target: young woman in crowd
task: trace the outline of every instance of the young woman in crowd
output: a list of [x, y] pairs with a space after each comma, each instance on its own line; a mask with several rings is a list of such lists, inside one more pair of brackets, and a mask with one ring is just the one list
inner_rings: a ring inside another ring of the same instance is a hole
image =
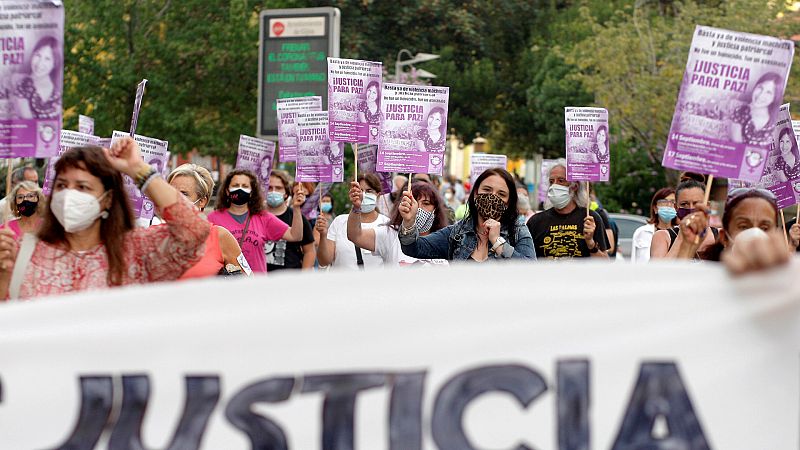
[[[228, 230], [214, 224], [205, 244], [203, 257], [179, 278], [186, 279], [200, 278], [238, 273], [249, 273], [250, 269], [235, 238]], [[209, 202], [214, 188], [214, 182], [209, 171], [203, 167], [193, 164], [183, 164], [172, 171], [167, 178], [167, 182], [191, 202], [199, 211], [203, 211]]]
[[[397, 207], [394, 212], [389, 223], [385, 226], [367, 229], [361, 227], [360, 214], [351, 213], [347, 222], [347, 238], [360, 248], [365, 249], [382, 258], [385, 267], [418, 265], [447, 264], [446, 260], [420, 260], [406, 255], [401, 251], [398, 233], [403, 219]], [[417, 200], [419, 206], [416, 216], [416, 225], [420, 236], [425, 236], [448, 226], [447, 210], [436, 188], [429, 183], [417, 182], [412, 185], [413, 198]], [[352, 182], [349, 196], [355, 212], [360, 210], [364, 192], [358, 183]]]
[[574, 258], [593, 258], [608, 259], [606, 240], [607, 239], [603, 220], [597, 212], [591, 211], [587, 214], [589, 195], [584, 182], [569, 182], [566, 177], [566, 160], [560, 159], [550, 168], [549, 177], [548, 199], [546, 203], [549, 208], [531, 217], [527, 225], [533, 240], [537, 257], [551, 259]]
[[[26, 235], [19, 250], [11, 230], [0, 230], [0, 298], [27, 298], [76, 292], [84, 290], [176, 279], [200, 259], [210, 226], [189, 203], [153, 169], [143, 161], [137, 144], [128, 136], [116, 142], [110, 150], [97, 147], [78, 147], [66, 151], [55, 165], [55, 179], [43, 225], [37, 236]], [[132, 213], [128, 205], [122, 174], [129, 175], [161, 211], [168, 225], [134, 230]]]
[[650, 249], [653, 236], [656, 231], [670, 229], [678, 224], [677, 216], [677, 212], [675, 208], [675, 190], [671, 188], [662, 188], [655, 193], [651, 201], [650, 210], [650, 217], [647, 224], [636, 229], [632, 237], [631, 261], [635, 263], [646, 262], [650, 260]]
[[518, 223], [517, 204], [517, 193], [514, 178], [505, 170], [498, 167], [484, 171], [477, 179], [468, 199], [468, 211], [465, 218], [452, 225], [448, 226], [426, 236], [421, 236], [417, 220], [420, 203], [411, 192], [405, 192], [398, 208], [403, 220], [398, 233], [403, 253], [414, 258], [426, 259], [467, 260], [478, 262], [503, 259], [536, 259], [530, 234], [524, 225]]
[[16, 218], [9, 220], [6, 225], [10, 229], [14, 232], [17, 240], [21, 239], [24, 233], [36, 234], [41, 227], [45, 211], [46, 201], [42, 190], [36, 183], [29, 181], [22, 181], [13, 188], [9, 196], [11, 200], [9, 204], [11, 215]]
[[237, 240], [244, 256], [254, 273], [266, 273], [265, 244], [269, 241], [285, 240], [289, 242], [299, 242], [303, 237], [303, 223], [300, 207], [305, 200], [305, 196], [298, 196], [293, 199], [293, 215], [291, 227], [264, 209], [266, 205], [261, 184], [252, 171], [236, 169], [228, 173], [218, 193], [216, 210], [207, 217], [210, 222], [228, 229]]
[[[769, 234], [778, 234], [782, 240], [783, 251], [778, 253], [788, 253], [788, 248], [782, 234], [779, 209], [774, 194], [768, 190], [755, 188], [741, 188], [732, 190], [729, 194], [722, 219], [722, 228], [719, 232], [719, 240], [699, 253], [700, 259], [710, 261], [720, 261], [724, 250], [733, 248], [737, 242], [737, 237], [748, 235], [765, 237]], [[681, 245], [685, 248], [678, 252], [684, 258], [691, 258], [697, 246], [691, 241], [685, 239]], [[692, 223], [686, 227], [691, 229], [687, 232], [696, 234], [703, 229], [704, 222], [700, 218], [697, 224]]]
[[[311, 226], [306, 218], [302, 217], [303, 234], [300, 242], [288, 242], [282, 239], [275, 241], [268, 241], [265, 246], [265, 254], [267, 262], [267, 268], [269, 272], [285, 269], [313, 269], [316, 258], [315, 242]], [[298, 183], [292, 184], [293, 180], [287, 172], [280, 170], [273, 170], [270, 176], [270, 182], [267, 195], [267, 210], [289, 226], [292, 222], [295, 209], [302, 209], [302, 205], [290, 208], [287, 203], [291, 193], [294, 199], [300, 196], [306, 199], [315, 188], [309, 183]]]
[[375, 229], [389, 222], [389, 218], [379, 213], [376, 209], [377, 198], [381, 191], [380, 179], [374, 174], [370, 173], [360, 175], [358, 182], [360, 189], [364, 194], [358, 209], [354, 207], [350, 214], [337, 216], [330, 225], [324, 214], [318, 218], [315, 227], [321, 236], [317, 255], [320, 267], [330, 267], [338, 269], [368, 269], [382, 267], [385, 261], [370, 250], [361, 247], [349, 241], [347, 236], [348, 220], [352, 217], [359, 220], [363, 229]]
[[[687, 179], [680, 183], [676, 189], [677, 218], [680, 222], [679, 226], [658, 231], [654, 234], [651, 245], [651, 259], [699, 258], [699, 254], [717, 241], [718, 230], [708, 226], [708, 214], [707, 205], [703, 204], [705, 195], [705, 185], [694, 179]], [[694, 251], [687, 255], [683, 253], [694, 247]], [[683, 245], [684, 242], [690, 242], [692, 245]]]

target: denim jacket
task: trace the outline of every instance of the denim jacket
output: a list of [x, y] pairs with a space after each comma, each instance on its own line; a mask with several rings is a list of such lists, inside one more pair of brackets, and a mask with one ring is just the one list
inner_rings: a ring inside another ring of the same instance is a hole
[[[399, 234], [399, 238], [403, 253], [414, 258], [425, 259], [469, 260], [478, 243], [478, 237], [472, 225], [472, 219], [466, 218], [454, 224], [439, 230], [427, 236], [420, 236], [415, 225], [407, 234], [401, 225]], [[504, 245], [502, 254], [498, 255], [494, 252], [489, 251], [489, 258], [498, 260], [515, 258], [535, 260], [536, 256], [531, 235], [526, 225], [518, 222], [515, 225], [515, 238], [512, 246], [507, 228], [501, 229], [500, 235], [507, 241]]]

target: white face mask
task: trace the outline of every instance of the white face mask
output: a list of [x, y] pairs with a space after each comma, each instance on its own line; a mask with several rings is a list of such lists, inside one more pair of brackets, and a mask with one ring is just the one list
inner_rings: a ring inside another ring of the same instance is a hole
[[565, 207], [569, 204], [571, 198], [570, 191], [569, 187], [557, 184], [553, 184], [549, 187], [547, 195], [549, 200], [555, 209], [561, 209]]
[[99, 217], [108, 218], [108, 211], [101, 211], [99, 199], [105, 196], [105, 192], [98, 198], [91, 194], [82, 192], [72, 189], [64, 189], [53, 194], [50, 206], [51, 210], [57, 219], [68, 233], [72, 233], [82, 231], [91, 226]]

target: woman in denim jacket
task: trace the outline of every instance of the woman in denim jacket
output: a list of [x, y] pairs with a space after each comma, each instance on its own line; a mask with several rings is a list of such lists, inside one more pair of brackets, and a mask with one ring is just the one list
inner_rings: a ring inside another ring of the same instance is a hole
[[427, 259], [468, 260], [483, 262], [488, 260], [513, 259], [536, 260], [531, 234], [526, 226], [517, 222], [517, 193], [513, 177], [504, 169], [495, 168], [484, 171], [477, 179], [468, 200], [468, 214], [463, 220], [424, 237], [420, 237], [416, 225], [416, 216], [419, 205], [410, 192], [405, 192], [398, 208], [404, 221], [400, 227], [399, 238], [403, 253], [414, 258]]

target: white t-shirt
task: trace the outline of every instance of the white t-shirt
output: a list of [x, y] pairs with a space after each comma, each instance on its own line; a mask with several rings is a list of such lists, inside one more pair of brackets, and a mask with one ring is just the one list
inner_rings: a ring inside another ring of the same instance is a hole
[[388, 267], [398, 266], [403, 267], [409, 267], [411, 266], [418, 267], [448, 266], [449, 262], [444, 259], [429, 259], [421, 260], [405, 255], [402, 251], [398, 235], [398, 231], [388, 226], [380, 226], [375, 229], [375, 250], [374, 254], [383, 258], [384, 264]]
[[651, 244], [655, 231], [655, 226], [652, 224], [647, 224], [636, 229], [632, 237], [631, 260], [634, 263], [641, 263], [648, 262], [650, 258], [650, 250]]
[[[335, 259], [331, 266], [333, 269], [344, 269], [357, 270], [358, 268], [355, 246], [347, 237], [347, 226], [348, 214], [344, 214], [336, 217], [330, 225], [327, 235], [327, 239], [336, 243], [335, 252]], [[364, 269], [369, 270], [369, 269], [380, 268], [384, 266], [384, 259], [365, 249], [361, 249], [362, 258], [364, 262]], [[371, 223], [361, 223], [363, 229], [374, 229], [378, 226], [389, 222], [389, 218], [383, 215], [379, 214], [377, 219]]]

